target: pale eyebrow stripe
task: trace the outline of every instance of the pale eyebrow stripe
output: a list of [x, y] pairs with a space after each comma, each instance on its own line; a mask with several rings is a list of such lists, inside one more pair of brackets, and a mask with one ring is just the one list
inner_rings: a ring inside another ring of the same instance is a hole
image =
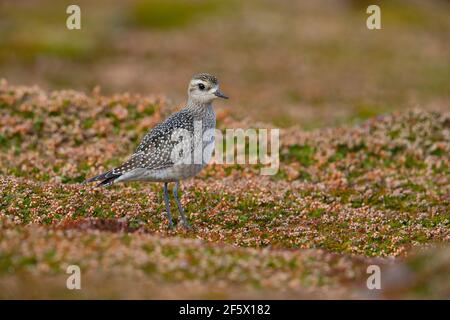
[[190, 83], [194, 86], [198, 85], [200, 83], [204, 84], [207, 89], [209, 90], [213, 89], [217, 89], [218, 87], [218, 85], [216, 84], [212, 84], [212, 85], [203, 80], [199, 79], [197, 79], [193, 81]]
[[204, 84], [206, 87], [207, 83], [204, 81], [199, 79], [192, 82], [195, 86], [196, 85], [200, 83]]

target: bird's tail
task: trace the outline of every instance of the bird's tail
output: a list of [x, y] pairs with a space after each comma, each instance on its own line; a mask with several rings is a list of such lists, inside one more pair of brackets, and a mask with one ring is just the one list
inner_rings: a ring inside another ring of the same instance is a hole
[[113, 184], [117, 178], [118, 178], [123, 174], [118, 173], [114, 173], [113, 170], [111, 170], [107, 172], [96, 176], [87, 180], [82, 184], [84, 184], [96, 181], [102, 181], [96, 186], [99, 187], [103, 186], [105, 187], [109, 186]]

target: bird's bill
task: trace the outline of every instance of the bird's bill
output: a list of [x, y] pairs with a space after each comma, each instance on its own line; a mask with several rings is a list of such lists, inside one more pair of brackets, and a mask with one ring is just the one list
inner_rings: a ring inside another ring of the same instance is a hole
[[216, 90], [214, 93], [214, 95], [220, 98], [227, 99], [229, 99], [229, 97], [227, 96], [219, 90]]

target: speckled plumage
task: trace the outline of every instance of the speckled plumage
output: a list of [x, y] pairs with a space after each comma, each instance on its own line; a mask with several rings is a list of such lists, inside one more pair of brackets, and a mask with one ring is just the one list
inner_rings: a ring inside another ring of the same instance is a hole
[[[169, 117], [163, 122], [154, 127], [150, 132], [145, 135], [132, 156], [120, 166], [86, 181], [86, 182], [101, 181], [98, 186], [107, 186], [117, 182], [134, 181], [147, 181], [164, 182], [164, 192], [170, 225], [172, 225], [169, 206], [167, 200], [167, 182], [176, 182], [176, 189], [179, 181], [195, 176], [207, 163], [214, 148], [214, 135], [205, 140], [203, 134], [208, 130], [214, 129], [216, 124], [216, 117], [211, 102], [218, 97], [227, 98], [219, 89], [217, 78], [209, 74], [199, 73], [192, 78], [188, 88], [189, 99], [185, 108]], [[193, 160], [194, 149], [200, 145], [202, 156], [207, 156], [200, 163], [192, 161], [187, 163], [174, 159], [173, 153], [180, 140], [174, 139], [174, 135], [180, 132], [191, 133], [192, 141], [181, 139], [187, 145]], [[195, 137], [196, 126], [200, 126], [202, 136]], [[182, 211], [181, 204], [177, 202], [185, 226], [187, 222]]]
[[218, 79], [214, 76], [210, 74], [204, 73], [200, 73], [194, 76], [193, 77], [194, 80], [202, 80], [210, 83], [216, 85], [218, 84]]
[[[173, 141], [172, 136], [176, 130], [186, 130], [193, 134], [194, 130], [194, 121], [199, 121], [203, 127], [202, 132], [206, 130], [215, 128], [215, 114], [211, 104], [208, 106], [196, 107], [190, 106], [172, 115], [163, 122], [154, 127], [150, 132], [146, 134], [132, 156], [120, 166], [89, 180], [89, 181], [107, 180], [103, 185], [111, 184], [116, 182], [129, 181], [148, 181], [171, 182], [188, 178], [199, 172], [206, 164], [175, 164], [171, 158], [172, 152], [174, 147], [179, 141]], [[193, 142], [191, 150], [193, 154]], [[203, 147], [207, 147], [206, 143]], [[163, 177], [166, 173], [167, 177]]]

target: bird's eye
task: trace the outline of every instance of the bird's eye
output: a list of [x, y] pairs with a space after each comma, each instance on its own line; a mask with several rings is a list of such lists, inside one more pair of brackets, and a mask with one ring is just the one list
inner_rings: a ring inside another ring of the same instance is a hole
[[198, 86], [200, 90], [204, 90], [205, 89], [205, 85], [201, 83], [199, 83]]

